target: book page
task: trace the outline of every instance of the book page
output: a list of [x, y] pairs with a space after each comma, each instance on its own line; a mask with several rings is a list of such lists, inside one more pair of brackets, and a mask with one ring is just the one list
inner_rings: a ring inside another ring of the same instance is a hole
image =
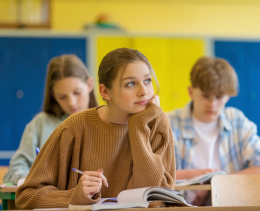
[[148, 201], [161, 201], [168, 202], [176, 204], [180, 204], [190, 206], [194, 206], [189, 204], [184, 200], [185, 199], [181, 197], [177, 197], [175, 198], [159, 194], [149, 194]]
[[146, 187], [148, 188], [141, 188], [135, 189], [125, 190], [119, 193], [117, 199], [119, 204], [120, 203], [139, 203], [148, 204], [145, 199], [144, 196], [145, 191], [150, 188]]
[[176, 186], [182, 186], [189, 185], [198, 184], [202, 182], [208, 181], [209, 180], [215, 175], [222, 175], [227, 174], [223, 171], [214, 171], [216, 172], [212, 172], [205, 174], [194, 177], [188, 180], [182, 182], [176, 183]]

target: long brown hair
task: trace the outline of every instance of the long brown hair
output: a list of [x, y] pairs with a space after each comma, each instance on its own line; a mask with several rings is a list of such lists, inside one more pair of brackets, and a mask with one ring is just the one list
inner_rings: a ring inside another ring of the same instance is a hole
[[[60, 117], [61, 116], [65, 113], [55, 99], [52, 93], [53, 93], [53, 87], [56, 81], [68, 77], [75, 77], [80, 78], [83, 82], [87, 83], [87, 79], [91, 76], [90, 75], [86, 67], [83, 63], [77, 56], [73, 55], [64, 55], [56, 57], [52, 59], [51, 59], [48, 65], [46, 81], [45, 90], [44, 102], [43, 107], [43, 111], [47, 113], [55, 115], [56, 117]], [[95, 97], [94, 94], [94, 90], [92, 90], [89, 95], [89, 108], [92, 108], [97, 106], [97, 102]]]
[[137, 50], [125, 48], [119, 48], [110, 52], [103, 58], [99, 67], [98, 73], [99, 83], [105, 85], [109, 90], [112, 86], [112, 82], [116, 77], [118, 73], [120, 68], [126, 66], [130, 63], [131, 63], [139, 61], [146, 63], [157, 85], [157, 94], [159, 91], [159, 85], [155, 72], [147, 58], [140, 52]]

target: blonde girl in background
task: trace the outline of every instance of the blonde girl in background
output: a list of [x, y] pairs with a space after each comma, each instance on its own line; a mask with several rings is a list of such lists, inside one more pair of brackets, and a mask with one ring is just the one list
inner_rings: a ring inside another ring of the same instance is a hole
[[[146, 57], [137, 50], [121, 48], [110, 52], [102, 60], [98, 71], [99, 83], [99, 92], [108, 104], [72, 115], [54, 131], [42, 149], [23, 185], [18, 188], [16, 199], [16, 204], [19, 209], [49, 208], [56, 207], [67, 207], [71, 204], [75, 205], [92, 204], [100, 198], [116, 197], [122, 190], [153, 186], [161, 186], [174, 189], [175, 183], [175, 163], [173, 135], [166, 115], [159, 106], [159, 98], [154, 93], [152, 82], [152, 74], [156, 78], [154, 71]], [[72, 168], [78, 169], [84, 172], [83, 175], [73, 172]]]
[[4, 182], [9, 182], [17, 184], [18, 180], [26, 177], [36, 157], [36, 147], [41, 149], [51, 134], [69, 115], [91, 108], [98, 106], [93, 91], [93, 81], [86, 67], [78, 57], [74, 55], [63, 55], [53, 58], [49, 63], [47, 73], [43, 111], [36, 115], [27, 125], [25, 129], [18, 149], [12, 158], [10, 162], [9, 170], [4, 177]]

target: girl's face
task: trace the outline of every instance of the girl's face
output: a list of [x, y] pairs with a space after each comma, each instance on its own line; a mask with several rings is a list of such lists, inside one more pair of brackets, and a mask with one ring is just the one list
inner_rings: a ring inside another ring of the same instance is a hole
[[92, 91], [93, 87], [93, 79], [89, 77], [87, 83], [83, 82], [80, 78], [74, 77], [66, 77], [55, 82], [53, 87], [53, 91], [54, 97], [64, 112], [68, 114], [69, 115], [88, 109], [89, 105], [89, 93]]
[[122, 69], [119, 70], [116, 78], [113, 82], [112, 87], [109, 91], [108, 89], [109, 97], [108, 102], [109, 106], [113, 106], [120, 111], [126, 112], [128, 114], [134, 114], [143, 111], [146, 107], [146, 105], [150, 99], [154, 96], [154, 91], [151, 79], [152, 79], [150, 71], [146, 63], [142, 62], [134, 62], [127, 65], [122, 75]]

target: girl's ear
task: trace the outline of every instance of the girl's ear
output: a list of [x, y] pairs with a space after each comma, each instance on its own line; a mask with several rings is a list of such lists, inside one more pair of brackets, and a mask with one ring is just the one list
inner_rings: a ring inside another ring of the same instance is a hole
[[93, 90], [94, 86], [93, 88], [94, 84], [94, 81], [92, 77], [89, 77], [87, 80], [88, 88], [89, 93]]
[[101, 84], [99, 86], [99, 91], [103, 99], [107, 100], [108, 102], [111, 98], [110, 97], [109, 91], [106, 87], [105, 85]]

